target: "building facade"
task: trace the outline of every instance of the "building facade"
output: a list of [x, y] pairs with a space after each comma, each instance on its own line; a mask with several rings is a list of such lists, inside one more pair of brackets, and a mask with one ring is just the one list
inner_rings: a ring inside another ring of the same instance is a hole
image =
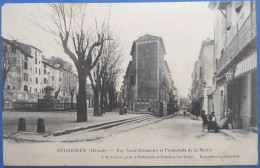
[[207, 40], [203, 41], [201, 47], [199, 55], [199, 59], [195, 62], [194, 67], [194, 69], [192, 75], [192, 84], [191, 95], [193, 107], [197, 109], [193, 109], [193, 113], [200, 113], [203, 109], [207, 115], [209, 111], [208, 106], [209, 108], [209, 102], [210, 102], [207, 95], [207, 92], [212, 85], [213, 84], [212, 80], [213, 76], [213, 72], [214, 52], [214, 40], [206, 39]]
[[[78, 76], [74, 73], [62, 67], [58, 64], [53, 61], [44, 57], [41, 50], [33, 46], [14, 41], [9, 40], [2, 37], [1, 43], [2, 49], [6, 47], [8, 54], [15, 58], [15, 63], [12, 67], [8, 74], [5, 84], [3, 87], [4, 101], [4, 109], [13, 109], [13, 102], [38, 102], [39, 99], [43, 99], [45, 95], [45, 87], [51, 87], [52, 89], [51, 95], [57, 100], [61, 103], [77, 103], [78, 81]], [[89, 107], [92, 107], [93, 92], [89, 90], [89, 86], [87, 89], [88, 95], [88, 99]]]
[[215, 15], [215, 25], [214, 29], [215, 35], [214, 71], [213, 82], [214, 84], [208, 92], [208, 96], [212, 98], [213, 102], [213, 107], [211, 107], [215, 112], [220, 120], [226, 117], [228, 111], [232, 111], [233, 127], [236, 128], [247, 130], [257, 129], [257, 69], [256, 28], [256, 12], [255, 1], [235, 1], [233, 2], [209, 2], [209, 8], [213, 10]]
[[134, 41], [132, 47], [131, 51], [132, 61], [129, 62], [128, 66], [124, 80], [122, 90], [122, 95], [124, 99], [124, 102], [130, 110], [139, 111], [147, 111], [148, 107], [155, 113], [159, 116], [167, 115], [167, 103], [169, 103], [169, 93], [171, 92], [177, 94], [177, 90], [171, 77], [171, 73], [167, 63], [164, 59], [164, 55], [166, 54], [162, 38], [154, 36], [149, 35], [145, 35]]

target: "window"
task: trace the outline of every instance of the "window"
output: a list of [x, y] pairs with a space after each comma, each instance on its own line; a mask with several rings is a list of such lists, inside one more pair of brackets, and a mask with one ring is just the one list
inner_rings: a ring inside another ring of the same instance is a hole
[[36, 84], [38, 84], [38, 78], [36, 76], [35, 81], [36, 79]]
[[37, 87], [35, 90], [36, 94], [37, 92]]
[[24, 85], [24, 91], [28, 91], [28, 86], [26, 85]]
[[30, 88], [30, 93], [31, 91], [31, 86]]
[[222, 49], [221, 52], [221, 57], [222, 57], [224, 53], [224, 49]]
[[24, 58], [24, 60], [28, 61], [28, 56], [25, 55]]
[[35, 74], [37, 74], [37, 68], [35, 68]]
[[37, 58], [35, 58], [35, 64], [37, 64]]
[[10, 85], [7, 85], [7, 90], [10, 90]]
[[15, 87], [15, 86], [13, 86], [12, 88], [14, 91]]
[[16, 53], [16, 49], [15, 46], [12, 46], [12, 53]]
[[137, 106], [140, 106], [140, 100], [137, 100]]
[[146, 106], [149, 106], [149, 100], [146, 100]]
[[44, 84], [47, 84], [47, 78], [44, 78]]
[[243, 1], [236, 1], [235, 4], [235, 10], [238, 14], [240, 12], [243, 5]]
[[39, 76], [41, 73], [39, 68], [39, 70]]
[[28, 81], [28, 74], [26, 73], [24, 73], [24, 81]]
[[35, 55], [37, 58], [37, 51], [35, 51]]
[[28, 65], [27, 62], [24, 62], [24, 69], [27, 70], [28, 69]]
[[52, 76], [52, 80], [54, 80], [54, 76]]
[[46, 69], [44, 69], [44, 74], [46, 74]]
[[226, 17], [227, 21], [226, 19], [226, 29], [229, 30], [230, 30], [232, 23], [232, 7], [231, 2], [227, 7], [226, 11], [227, 10]]

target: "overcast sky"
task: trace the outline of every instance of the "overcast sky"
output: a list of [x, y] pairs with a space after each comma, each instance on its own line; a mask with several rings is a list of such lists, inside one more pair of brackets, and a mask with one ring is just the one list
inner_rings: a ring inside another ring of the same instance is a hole
[[[109, 5], [111, 10], [111, 17], [110, 26], [113, 31], [120, 39], [120, 45], [125, 49], [124, 62], [122, 66], [125, 72], [128, 63], [131, 59], [130, 52], [132, 42], [141, 36], [148, 34], [162, 37], [164, 42], [167, 53], [165, 57], [171, 70], [173, 79], [178, 90], [181, 96], [187, 96], [191, 85], [191, 75], [194, 63], [198, 58], [200, 48], [202, 40], [214, 37], [214, 18], [213, 11], [208, 10], [208, 2], [168, 2], [166, 3], [138, 3], [104, 4], [91, 4], [87, 6], [92, 12], [94, 8], [97, 16], [102, 15], [107, 11]], [[16, 39], [21, 42], [29, 44], [41, 49], [46, 57], [59, 56], [69, 60], [68, 56], [65, 55], [62, 49], [57, 43], [52, 35], [45, 31], [35, 24], [35, 20], [43, 26], [49, 26], [45, 19], [42, 11], [46, 11], [46, 4], [5, 4], [2, 9], [2, 36], [9, 39]]]

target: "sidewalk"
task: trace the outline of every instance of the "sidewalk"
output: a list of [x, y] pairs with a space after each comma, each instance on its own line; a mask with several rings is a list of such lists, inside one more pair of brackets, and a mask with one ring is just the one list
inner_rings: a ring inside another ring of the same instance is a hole
[[45, 126], [46, 134], [50, 134], [55, 132], [59, 130], [64, 130], [73, 128], [78, 127], [83, 127], [100, 123], [113, 121], [118, 120], [131, 118], [144, 115], [146, 114], [131, 114], [127, 113], [126, 115], [119, 115], [119, 112], [116, 110], [112, 112], [107, 112], [101, 116], [93, 116], [93, 109], [91, 108], [89, 109], [88, 110], [88, 118], [87, 122], [76, 122], [76, 116], [77, 116], [76, 112], [67, 112], [69, 111], [61, 112], [13, 112], [7, 111], [9, 112], [3, 112], [2, 115], [3, 127], [2, 125], [3, 133], [3, 137], [7, 137], [12, 134], [17, 132], [18, 124], [18, 119], [21, 117], [25, 118], [26, 122], [26, 130], [27, 132], [36, 133], [37, 125], [37, 119], [39, 118], [43, 118], [45, 123]]

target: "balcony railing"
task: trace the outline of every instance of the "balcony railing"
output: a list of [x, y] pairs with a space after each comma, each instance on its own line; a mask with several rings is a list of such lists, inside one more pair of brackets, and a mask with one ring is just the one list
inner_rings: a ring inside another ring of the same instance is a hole
[[226, 49], [223, 54], [217, 62], [216, 67], [216, 69], [217, 75], [221, 74], [222, 71], [228, 66], [230, 62], [234, 60], [245, 47], [256, 37], [256, 12], [257, 11], [253, 10], [236, 34]]

